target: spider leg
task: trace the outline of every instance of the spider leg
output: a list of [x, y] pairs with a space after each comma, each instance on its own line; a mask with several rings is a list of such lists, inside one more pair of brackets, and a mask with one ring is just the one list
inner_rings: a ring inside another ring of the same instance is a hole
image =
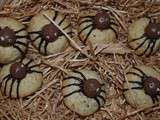
[[105, 98], [103, 96], [99, 95], [96, 96], [99, 98], [104, 102], [105, 102]]
[[83, 41], [85, 44], [87, 40], [90, 35], [95, 28], [93, 26], [87, 34], [84, 40]]
[[85, 30], [92, 26], [94, 24], [90, 24], [88, 25], [82, 29], [79, 33], [80, 34]]
[[31, 59], [24, 65], [27, 66], [34, 61]]
[[33, 42], [37, 40], [37, 39], [41, 37], [39, 34], [38, 36], [37, 36], [32, 40], [30, 41], [34, 41]]
[[35, 65], [29, 66], [30, 69], [36, 67], [40, 65], [41, 64], [37, 64]]
[[70, 76], [65, 78], [62, 80], [74, 79], [79, 81], [82, 82], [84, 81], [80, 78], [72, 76]]
[[23, 56], [24, 54], [24, 53], [19, 46], [13, 45], [13, 47], [17, 49]]
[[58, 15], [58, 11], [55, 11], [55, 14], [53, 18], [53, 21], [55, 21]]
[[49, 43], [45, 41], [44, 50], [44, 55], [47, 55], [47, 47]]
[[113, 22], [110, 22], [111, 26], [112, 25], [118, 26], [119, 25]]
[[147, 56], [147, 57], [151, 55], [156, 44], [157, 41], [159, 41], [154, 39], [153, 41], [150, 41], [150, 45], [152, 42], [152, 45], [150, 51]]
[[19, 39], [28, 37], [28, 35], [21, 36], [17, 35], [16, 34], [16, 38]]
[[135, 87], [124, 89], [122, 90], [127, 91], [131, 89], [137, 89], [138, 90], [143, 89], [143, 85], [142, 87]]
[[128, 72], [125, 74], [132, 74], [137, 76], [141, 78], [141, 79], [145, 78], [137, 73], [133, 72]]
[[83, 73], [80, 72], [76, 70], [71, 70], [74, 72], [80, 74], [78, 75], [82, 75], [80, 76], [85, 80], [87, 80]]
[[110, 26], [108, 29], [111, 29], [115, 34], [117, 39], [118, 37], [118, 35], [115, 29]]
[[10, 79], [11, 77], [11, 75], [9, 73], [8, 75], [4, 77], [0, 83], [0, 88], [2, 85], [2, 84], [5, 79]]
[[17, 86], [16, 90], [17, 94], [17, 98], [19, 98], [19, 88], [21, 80], [17, 80]]
[[29, 32], [28, 34], [41, 34], [41, 31], [31, 31], [33, 32]]
[[92, 19], [88, 19], [81, 21], [79, 24], [79, 26], [86, 22], [92, 22]]
[[26, 72], [30, 73], [34, 73], [33, 72], [42, 74], [42, 72], [41, 71], [33, 70], [29, 70]]
[[94, 16], [82, 16], [84, 17], [80, 17], [80, 19], [87, 18], [93, 19]]
[[143, 34], [143, 35], [137, 38], [133, 39], [130, 41], [129, 42], [129, 43], [132, 42], [136, 41], [145, 37], [145, 34]]
[[100, 105], [101, 107], [99, 99], [96, 97], [94, 99], [97, 103], [98, 105], [98, 109], [100, 109]]
[[26, 44], [20, 41], [16, 41], [15, 44], [18, 44], [23, 46], [26, 47]]
[[130, 83], [135, 83], [139, 85], [142, 85], [143, 83], [139, 81], [127, 81]]
[[41, 52], [41, 48], [42, 44], [44, 41], [42, 38], [41, 40], [38, 47], [38, 51]]
[[[137, 56], [142, 56], [143, 55], [147, 52], [150, 47], [152, 43], [152, 41], [149, 41], [149, 42], [145, 50], [139, 55]], [[152, 52], [152, 51], [151, 50], [151, 52]]]
[[5, 83], [4, 87], [5, 85], [4, 89], [4, 93], [6, 96], [6, 89], [8, 81], [11, 79], [11, 76], [10, 76], [6, 79]]
[[12, 79], [12, 81], [10, 87], [9, 93], [9, 97], [11, 97], [12, 90], [13, 88], [13, 84], [15, 83], [15, 79]]
[[80, 86], [82, 84], [78, 83], [71, 83], [73, 84], [69, 84], [62, 87], [62, 89], [72, 86]]
[[64, 98], [68, 97], [76, 93], [82, 92], [81, 91], [81, 89], [77, 89], [79, 90], [76, 90], [68, 94], [64, 95]]
[[154, 96], [150, 96], [152, 100], [153, 104], [154, 103], [157, 101], [158, 102], [159, 101], [157, 96], [153, 97]]
[[22, 31], [26, 30], [26, 27], [24, 27], [16, 31], [14, 32], [17, 33], [18, 33]]
[[138, 71], [145, 77], [147, 77], [147, 76], [143, 71], [136, 67], [134, 67], [132, 68]]
[[134, 49], [134, 50], [138, 50], [140, 48], [145, 44], [148, 39], [146, 38], [144, 41], [135, 48]]
[[67, 16], [66, 14], [63, 19], [58, 23], [59, 26], [63, 23]]
[[71, 26], [71, 24], [68, 24], [67, 26], [62, 29], [65, 30]]

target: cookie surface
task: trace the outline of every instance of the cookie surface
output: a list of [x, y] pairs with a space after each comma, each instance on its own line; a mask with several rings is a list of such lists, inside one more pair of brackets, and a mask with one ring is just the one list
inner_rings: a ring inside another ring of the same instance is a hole
[[125, 81], [124, 86], [125, 92], [124, 90], [124, 95], [128, 103], [132, 106], [136, 108], [141, 108], [148, 107], [152, 105], [154, 104], [152, 103], [158, 102], [160, 101], [159, 92], [158, 92], [160, 88], [160, 74], [156, 69], [146, 66], [142, 65], [140, 66], [136, 66], [131, 68], [126, 74], [126, 83]]
[[3, 67], [0, 73], [0, 88], [3, 94], [9, 97], [14, 98], [18, 98], [25, 97], [32, 94], [38, 90], [41, 87], [43, 78], [38, 65], [35, 64], [32, 60], [25, 58], [22, 62], [19, 60], [13, 63], [3, 66]]
[[128, 46], [129, 44], [130, 48], [132, 48], [137, 55], [142, 56], [147, 56], [154, 55], [160, 48], [160, 23], [157, 23], [153, 21], [149, 18], [141, 18], [137, 20], [132, 23], [129, 27]]
[[65, 104], [68, 108], [82, 116], [86, 116], [92, 114], [98, 110], [99, 110], [100, 107], [104, 105], [105, 101], [106, 91], [106, 86], [103, 81], [104, 80], [101, 80], [99, 75], [95, 72], [90, 70], [82, 69], [84, 70], [74, 71], [69, 73], [68, 77], [65, 78], [62, 83], [63, 84], [62, 91], [64, 98], [64, 102]]
[[32, 42], [35, 47], [41, 54], [46, 55], [47, 55], [60, 52], [64, 50], [68, 44], [67, 39], [61, 31], [45, 17], [44, 14], [51, 18], [54, 21], [69, 35], [72, 33], [71, 29], [71, 25], [69, 20], [67, 19], [67, 15], [65, 15], [59, 12], [51, 10], [45, 10], [47, 11], [42, 11], [33, 17], [30, 22], [28, 30], [29, 31]]
[[23, 56], [26, 52], [28, 44], [27, 40], [27, 36], [28, 34], [26, 30], [26, 27], [20, 22], [12, 18], [8, 17], [0, 17], [0, 57], [0, 63], [6, 64], [11, 62]]

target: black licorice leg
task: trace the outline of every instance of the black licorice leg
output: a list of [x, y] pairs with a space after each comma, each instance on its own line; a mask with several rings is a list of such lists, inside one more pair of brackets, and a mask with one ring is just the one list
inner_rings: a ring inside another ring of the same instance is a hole
[[34, 61], [31, 59], [24, 65], [27, 66]]
[[142, 87], [132, 87], [129, 89], [130, 88], [124, 89], [122, 90], [127, 91], [131, 89], [140, 90], [144, 88]]
[[15, 44], [17, 44], [21, 45], [25, 47], [28, 46], [26, 44], [20, 41], [16, 41]]
[[31, 31], [33, 32], [29, 32], [28, 34], [41, 34], [41, 31]]
[[83, 39], [84, 45], [86, 43], [88, 38], [92, 32], [95, 28], [93, 26], [87, 34], [84, 40]]
[[92, 26], [94, 24], [89, 24], [89, 25], [85, 27], [78, 33], [79, 35], [85, 30]]
[[88, 22], [86, 23], [91, 22], [92, 22], [92, 19], [88, 19], [81, 21], [79, 24], [79, 26], [82, 25], [82, 24]]
[[13, 78], [10, 86], [9, 95], [10, 98], [12, 94], [12, 92], [13, 86], [15, 82], [15, 78], [14, 80]]
[[70, 96], [76, 93], [82, 92], [81, 91], [81, 89], [77, 89], [79, 90], [76, 90], [70, 93], [63, 96], [65, 98]]
[[159, 41], [154, 39], [153, 41], [150, 40], [152, 44], [151, 49], [150, 47], [150, 51], [147, 56], [147, 57], [151, 55], [156, 44], [156, 41]]
[[146, 38], [147, 39], [143, 40], [141, 44], [140, 44], [135, 48], [134, 49], [134, 50], [138, 50], [140, 48], [146, 43], [148, 39]]
[[125, 74], [132, 74], [137, 76], [141, 78], [141, 79], [145, 78], [137, 73], [133, 72], [128, 72]]
[[37, 73], [43, 74], [42, 73], [41, 71], [33, 70], [29, 70], [26, 72], [30, 73], [34, 73], [32, 72]]
[[111, 26], [112, 25], [118, 26], [119, 25], [113, 22], [110, 22]]
[[53, 21], [55, 21], [58, 15], [58, 11], [55, 11], [55, 14], [53, 18]]
[[29, 69], [36, 67], [40, 65], [41, 64], [38, 64], [30, 66], [27, 68], [31, 68]]
[[68, 24], [67, 26], [62, 29], [65, 30], [71, 26], [71, 24]]
[[4, 87], [5, 85], [4, 90], [4, 95], [6, 95], [6, 89], [8, 81], [12, 78], [10, 77], [8, 77], [5, 82], [5, 83]]
[[32, 40], [31, 41], [33, 42], [37, 40], [37, 39], [41, 37], [39, 34], [38, 36], [37, 36]]
[[62, 87], [62, 89], [73, 86], [80, 86], [82, 84], [78, 83], [71, 83], [73, 84], [69, 84]]
[[105, 102], [105, 98], [103, 96], [99, 95], [96, 96], [99, 98], [104, 102]]
[[110, 29], [115, 33], [116, 37], [117, 39], [118, 37], [118, 35], [115, 29], [111, 27], [107, 28]]
[[66, 78], [64, 78], [63, 81], [70, 79], [78, 80], [78, 81], [82, 82], [84, 81], [80, 78], [72, 76]]
[[41, 40], [38, 47], [38, 50], [41, 54], [41, 48], [42, 44], [44, 41], [42, 38]]
[[152, 43], [150, 40], [145, 50], [140, 54], [137, 56], [142, 56], [143, 55], [147, 52], [150, 47]]
[[47, 47], [49, 43], [45, 41], [44, 50], [44, 55], [47, 55]]
[[81, 75], [81, 76], [85, 81], [86, 79], [86, 78], [83, 73], [80, 72], [76, 70], [71, 70], [75, 73], [79, 73], [77, 74]]
[[24, 54], [24, 53], [19, 46], [13, 45], [13, 47], [17, 49], [23, 56]]
[[100, 102], [96, 96], [94, 99], [97, 103], [98, 105], [98, 109], [100, 109], [100, 105], [101, 107]]
[[5, 76], [0, 83], [0, 88], [2, 85], [4, 80], [10, 78], [12, 76], [9, 74]]
[[24, 27], [16, 31], [14, 32], [17, 33], [18, 33], [22, 31], [26, 30], [26, 27]]
[[134, 67], [132, 68], [138, 71], [145, 77], [147, 77], [147, 76], [143, 71], [136, 67]]
[[17, 86], [16, 90], [17, 94], [17, 98], [19, 98], [19, 88], [21, 80], [17, 80]]
[[138, 81], [128, 81], [128, 83], [133, 83], [137, 84], [142, 85], [142, 82]]
[[63, 19], [57, 24], [60, 26], [61, 26], [61, 25], [64, 21], [66, 19], [67, 15], [65, 15]]
[[129, 42], [129, 43], [132, 42], [136, 41], [145, 37], [144, 33], [141, 37], [133, 39], [130, 41]]
[[22, 36], [16, 35], [16, 38], [19, 39], [23, 38], [27, 38], [27, 35]]

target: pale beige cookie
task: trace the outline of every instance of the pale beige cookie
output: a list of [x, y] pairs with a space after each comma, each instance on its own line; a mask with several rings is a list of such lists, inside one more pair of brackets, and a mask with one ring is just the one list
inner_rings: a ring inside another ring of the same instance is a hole
[[146, 66], [137, 66], [130, 68], [130, 69], [126, 74], [126, 82], [124, 84], [124, 95], [128, 103], [132, 106], [136, 108], [141, 108], [148, 107], [154, 103], [159, 102], [160, 100], [160, 74], [156, 69]]
[[41, 87], [43, 78], [42, 75], [42, 74], [39, 68], [39, 65], [34, 63], [32, 60], [25, 58], [26, 59], [16, 61], [16, 62], [3, 66], [3, 67], [0, 73], [0, 88], [3, 94], [9, 97], [14, 98], [18, 98], [25, 97], [32, 94], [38, 90]]
[[71, 26], [70, 22], [67, 18], [67, 15], [65, 15], [59, 12], [51, 10], [45, 10], [47, 11], [42, 11], [33, 17], [30, 22], [28, 31], [29, 31], [32, 42], [35, 47], [41, 54], [46, 55], [47, 55], [60, 52], [64, 50], [68, 44], [67, 43], [67, 39], [63, 33], [53, 24], [44, 16], [44, 14], [51, 18], [54, 21], [69, 35], [71, 35]]
[[23, 56], [26, 52], [28, 44], [27, 39], [27, 34], [26, 27], [20, 22], [12, 18], [8, 17], [0, 17], [0, 57], [0, 63], [6, 64], [11, 62]]
[[149, 18], [143, 17], [145, 18], [141, 18], [133, 22], [129, 27], [129, 31], [128, 44], [135, 52], [138, 56], [149, 56], [155, 54], [160, 48], [160, 23], [158, 23], [154, 21], [153, 21]]
[[117, 32], [117, 24], [115, 22], [114, 18], [106, 11], [100, 11], [95, 14], [87, 13], [89, 14], [85, 13], [85, 14], [80, 16], [79, 23], [79, 34], [78, 32], [81, 41], [85, 44], [87, 44], [87, 42], [91, 42], [93, 44], [106, 44], [111, 42], [115, 42], [117, 35], [116, 30]]
[[62, 91], [64, 98], [64, 102], [65, 104], [68, 108], [82, 116], [87, 116], [94, 113], [95, 112], [102, 106], [104, 105], [105, 101], [106, 92], [109, 92], [105, 90], [107, 88], [103, 81], [98, 74], [98, 73], [95, 72], [90, 70], [82, 69], [84, 70], [81, 70], [70, 72], [68, 76], [63, 80], [62, 85], [63, 83]]

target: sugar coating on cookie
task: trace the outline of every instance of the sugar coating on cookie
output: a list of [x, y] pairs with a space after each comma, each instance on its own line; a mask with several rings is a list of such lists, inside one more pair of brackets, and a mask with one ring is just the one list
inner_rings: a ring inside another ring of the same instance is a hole
[[63, 33], [50, 21], [44, 16], [44, 14], [51, 18], [54, 21], [61, 27], [64, 31], [65, 32], [69, 35], [71, 35], [72, 31], [70, 22], [66, 15], [63, 14], [57, 11], [49, 10], [44, 10], [46, 11], [42, 11], [34, 16], [31, 20], [29, 26], [28, 30], [31, 38], [31, 40], [36, 49], [42, 54], [44, 55], [48, 55], [60, 52], [64, 50], [68, 44], [67, 39]]
[[106, 92], [108, 92], [107, 89], [106, 84], [104, 84], [104, 82], [96, 72], [90, 70], [85, 69], [81, 70], [75, 71], [70, 72], [66, 78], [65, 77], [62, 83], [63, 84], [62, 91], [64, 98], [64, 102], [67, 107], [78, 114], [82, 116], [87, 116], [92, 114], [98, 110], [99, 110], [100, 107], [104, 105], [105, 101]]
[[160, 48], [160, 23], [158, 23], [154, 21], [150, 18], [143, 17], [145, 18], [141, 18], [135, 21], [129, 26], [128, 45], [129, 45], [131, 49], [133, 49], [135, 53], [139, 56], [147, 56], [147, 57], [155, 54]]
[[0, 63], [5, 64], [9, 63], [23, 56], [26, 52], [28, 45], [27, 38], [28, 32], [27, 34], [26, 28], [22, 23], [12, 18], [8, 17], [0, 17], [0, 57]]
[[118, 26], [115, 21], [114, 17], [111, 15], [106, 11], [101, 11], [94, 14], [95, 13], [87, 13], [89, 12], [84, 13], [80, 16], [79, 23], [79, 30], [78, 28], [79, 33], [78, 34], [81, 41], [85, 44], [88, 44], [86, 43], [91, 42], [93, 44], [107, 44], [113, 42], [115, 42], [117, 35], [117, 26]]
[[7, 65], [3, 66], [0, 73], [0, 90], [2, 91], [3, 95], [5, 95], [12, 98], [20, 98], [25, 97], [32, 94], [38, 90], [41, 87], [43, 78], [42, 75], [42, 73], [39, 68], [39, 65], [34, 63], [34, 61], [26, 58], [22, 60], [17, 60], [17, 61]]
[[155, 103], [160, 101], [160, 91], [159, 93], [160, 87], [160, 72], [158, 71], [154, 68], [142, 65], [138, 66], [135, 66], [129, 69], [129, 70], [126, 74], [126, 82], [124, 84], [124, 95], [128, 103], [132, 106], [136, 108], [141, 108], [148, 107], [154, 104]]

